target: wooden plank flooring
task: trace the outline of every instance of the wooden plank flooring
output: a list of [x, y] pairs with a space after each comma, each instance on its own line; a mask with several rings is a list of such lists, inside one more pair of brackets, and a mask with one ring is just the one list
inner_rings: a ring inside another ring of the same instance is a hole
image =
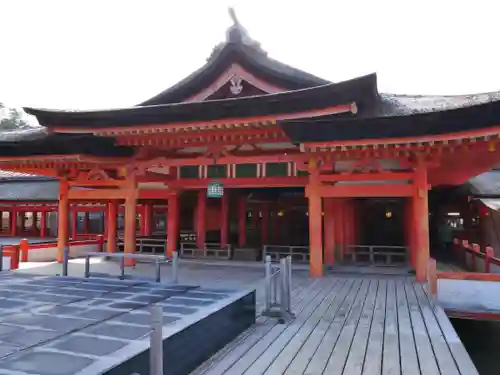
[[[277, 324], [276, 320], [259, 316], [256, 325], [243, 334], [195, 371], [193, 375], [409, 375], [477, 375], [478, 373], [443, 310], [432, 306], [422, 285], [403, 277], [355, 277], [338, 275], [315, 280], [295, 278], [292, 303], [296, 318], [285, 324]], [[258, 288], [258, 295], [262, 294], [262, 284], [255, 284]]]

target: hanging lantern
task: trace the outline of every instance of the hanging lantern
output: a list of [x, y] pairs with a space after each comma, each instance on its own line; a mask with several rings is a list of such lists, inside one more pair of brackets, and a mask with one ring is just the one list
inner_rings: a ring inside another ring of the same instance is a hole
[[221, 182], [217, 181], [213, 181], [208, 184], [207, 189], [207, 197], [210, 198], [222, 198], [224, 195], [224, 186]]

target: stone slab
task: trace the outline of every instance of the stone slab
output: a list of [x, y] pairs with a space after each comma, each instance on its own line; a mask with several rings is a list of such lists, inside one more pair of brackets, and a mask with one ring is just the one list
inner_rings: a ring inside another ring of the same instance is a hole
[[[176, 363], [168, 365], [167, 375], [187, 374], [255, 321], [255, 300], [254, 291], [235, 291], [199, 288], [195, 285], [183, 285], [163, 284], [141, 280], [120, 280], [109, 278], [83, 278], [46, 276], [23, 274], [19, 276], [15, 272], [0, 274], [0, 373], [52, 375], [76, 375], [148, 373], [150, 318], [150, 307], [154, 304], [161, 306], [163, 313], [163, 331], [165, 358], [177, 358]], [[185, 350], [191, 352], [190, 356], [185, 356]]]

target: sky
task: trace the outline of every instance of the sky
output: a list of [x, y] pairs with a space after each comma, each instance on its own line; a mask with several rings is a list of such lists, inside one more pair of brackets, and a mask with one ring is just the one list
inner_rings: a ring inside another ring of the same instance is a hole
[[204, 64], [213, 47], [225, 39], [225, 30], [232, 24], [227, 9], [233, 5], [240, 21], [253, 39], [258, 40], [271, 57], [318, 76], [336, 82], [377, 71], [379, 91], [403, 94], [439, 94], [454, 95], [500, 90], [500, 65], [498, 13], [500, 7], [495, 0], [415, 0], [411, 1], [369, 0], [287, 0], [136, 0], [0, 0], [0, 101], [9, 105], [64, 109], [92, 109], [126, 107], [142, 102], [174, 84]]

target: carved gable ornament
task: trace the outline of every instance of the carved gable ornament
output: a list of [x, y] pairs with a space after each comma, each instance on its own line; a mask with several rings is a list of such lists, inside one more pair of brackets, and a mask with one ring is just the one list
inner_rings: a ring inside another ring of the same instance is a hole
[[230, 80], [230, 90], [233, 95], [238, 95], [242, 92], [243, 88], [243, 80], [240, 76], [234, 75], [233, 75]]

